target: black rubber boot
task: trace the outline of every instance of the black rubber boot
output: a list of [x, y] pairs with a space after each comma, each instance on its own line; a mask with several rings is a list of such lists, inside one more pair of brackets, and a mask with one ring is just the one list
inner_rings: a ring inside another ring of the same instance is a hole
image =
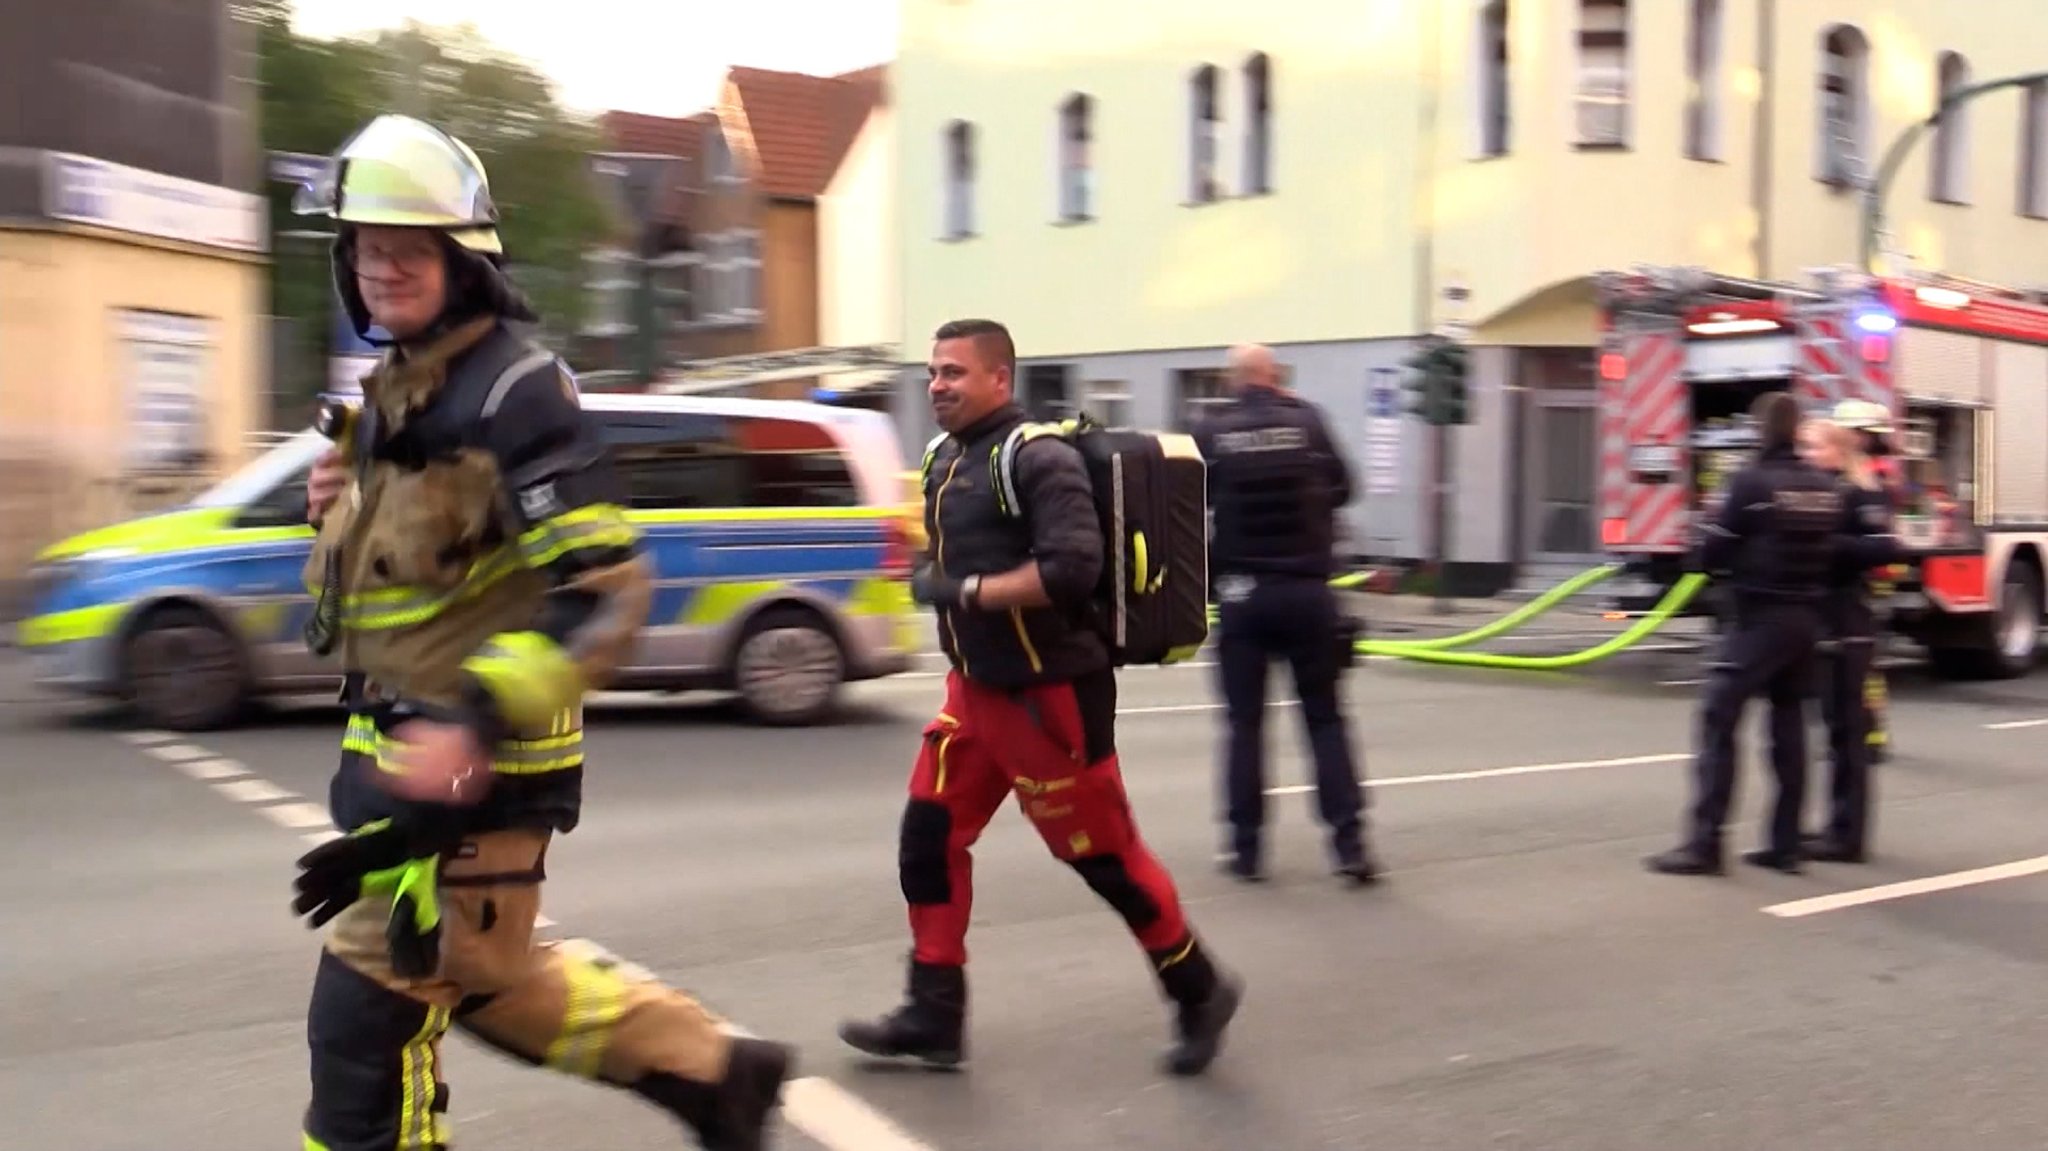
[[1198, 942], [1192, 939], [1186, 946], [1153, 956], [1162, 989], [1176, 1005], [1175, 1041], [1165, 1052], [1161, 1062], [1166, 1072], [1178, 1076], [1191, 1076], [1203, 1073], [1221, 1052], [1224, 1033], [1239, 1007], [1243, 991], [1243, 981], [1219, 971]]
[[676, 1115], [695, 1131], [705, 1151], [766, 1151], [768, 1119], [779, 1102], [781, 1089], [795, 1066], [794, 1050], [788, 1046], [758, 1039], [734, 1039], [724, 1080], [712, 1085], [662, 1073], [648, 1075], [632, 1086], [635, 1093]]
[[906, 1000], [899, 1008], [877, 1019], [846, 1021], [838, 1030], [842, 1041], [872, 1057], [912, 1059], [935, 1068], [956, 1068], [966, 1064], [965, 1021], [967, 992], [964, 968], [911, 962]]

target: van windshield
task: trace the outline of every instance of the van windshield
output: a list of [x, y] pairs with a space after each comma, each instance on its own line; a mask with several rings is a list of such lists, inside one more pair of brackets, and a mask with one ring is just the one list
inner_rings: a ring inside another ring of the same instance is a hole
[[240, 508], [252, 504], [301, 472], [308, 470], [328, 444], [327, 439], [315, 430], [306, 429], [275, 446], [194, 499], [188, 506], [194, 508]]

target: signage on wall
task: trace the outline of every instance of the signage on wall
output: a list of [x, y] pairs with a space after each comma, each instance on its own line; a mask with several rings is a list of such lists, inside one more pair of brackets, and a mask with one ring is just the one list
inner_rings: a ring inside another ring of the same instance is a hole
[[131, 434], [128, 462], [136, 466], [170, 466], [206, 450], [208, 437], [202, 414], [208, 361], [215, 346], [212, 322], [201, 318], [158, 312], [129, 310], [117, 312], [117, 329], [128, 379], [126, 396]]
[[1367, 392], [1366, 470], [1368, 494], [1385, 495], [1398, 492], [1400, 487], [1403, 417], [1397, 374], [1392, 368], [1372, 369]]
[[77, 155], [49, 152], [45, 165], [45, 214], [54, 219], [186, 243], [253, 253], [267, 251], [267, 219], [265, 202], [260, 196]]

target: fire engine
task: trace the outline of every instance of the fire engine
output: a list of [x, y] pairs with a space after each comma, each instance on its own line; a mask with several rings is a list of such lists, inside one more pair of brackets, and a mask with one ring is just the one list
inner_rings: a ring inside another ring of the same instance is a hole
[[1697, 517], [1711, 513], [1718, 485], [1752, 455], [1756, 439], [1747, 411], [1763, 390], [1792, 391], [1810, 413], [1823, 414], [1844, 398], [1874, 401], [1892, 412], [1898, 530], [1911, 552], [1911, 561], [1886, 572], [1879, 607], [1894, 633], [1922, 646], [1940, 675], [2023, 675], [2034, 665], [2044, 609], [2044, 560], [2048, 560], [2048, 299], [1945, 276], [1873, 277], [1837, 270], [1815, 270], [1800, 284], [1751, 281], [1691, 268], [1639, 268], [1597, 277], [1600, 316], [1598, 508], [1602, 545], [1633, 577], [1618, 606], [1638, 608], [1675, 582], [1693, 545]]

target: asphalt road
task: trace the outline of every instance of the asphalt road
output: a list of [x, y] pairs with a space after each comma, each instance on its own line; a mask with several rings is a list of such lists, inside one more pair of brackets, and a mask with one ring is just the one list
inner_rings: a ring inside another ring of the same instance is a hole
[[[1723, 1151], [1730, 1147], [1916, 1151], [2034, 1146], [2048, 1117], [2036, 1066], [2048, 1032], [2037, 998], [2048, 946], [2048, 870], [1903, 897], [1800, 904], [1813, 897], [2042, 857], [2048, 810], [2048, 674], [2003, 685], [1943, 685], [1900, 673], [1895, 720], [1902, 756], [1882, 771], [1876, 860], [1788, 877], [1740, 868], [1721, 880], [1650, 876], [1638, 860], [1674, 841], [1685, 785], [1695, 653], [1637, 652], [1582, 674], [1528, 675], [1372, 662], [1349, 682], [1387, 883], [1347, 892], [1326, 877], [1293, 710], [1276, 710], [1268, 738], [1276, 800], [1272, 883], [1241, 888], [1213, 871], [1215, 774], [1220, 722], [1207, 667], [1127, 673], [1120, 736], [1134, 809], [1213, 949], [1251, 985], [1227, 1051], [1206, 1080], [1168, 1081], [1153, 1071], [1168, 1017], [1121, 926], [1008, 809], [978, 848], [972, 1069], [959, 1077], [872, 1070], [837, 1045], [836, 1021], [895, 1001], [906, 942], [892, 842], [908, 758], [939, 691], [938, 667], [857, 690], [843, 725], [801, 732], [751, 729], [718, 704], [631, 702], [595, 714], [587, 822], [551, 854], [548, 907], [556, 935], [593, 940], [687, 988], [748, 1029], [800, 1044], [804, 1061], [779, 1146], [804, 1151], [1039, 1151], [1056, 1146], [1172, 1151], [1345, 1148]], [[290, 861], [316, 826], [339, 732], [336, 712], [316, 705], [272, 714], [255, 727], [186, 739], [128, 730], [82, 706], [17, 699], [0, 712], [6, 803], [0, 814], [0, 1105], [11, 1146], [110, 1150], [292, 1147], [305, 1090], [303, 1007], [316, 945], [286, 909]], [[447, 1053], [460, 1146], [504, 1151], [629, 1151], [689, 1145], [661, 1116], [629, 1100], [529, 1070], [452, 1039]], [[1734, 847], [1755, 842], [1764, 787], [1751, 770]], [[1503, 651], [1575, 648], [1583, 620]]]

